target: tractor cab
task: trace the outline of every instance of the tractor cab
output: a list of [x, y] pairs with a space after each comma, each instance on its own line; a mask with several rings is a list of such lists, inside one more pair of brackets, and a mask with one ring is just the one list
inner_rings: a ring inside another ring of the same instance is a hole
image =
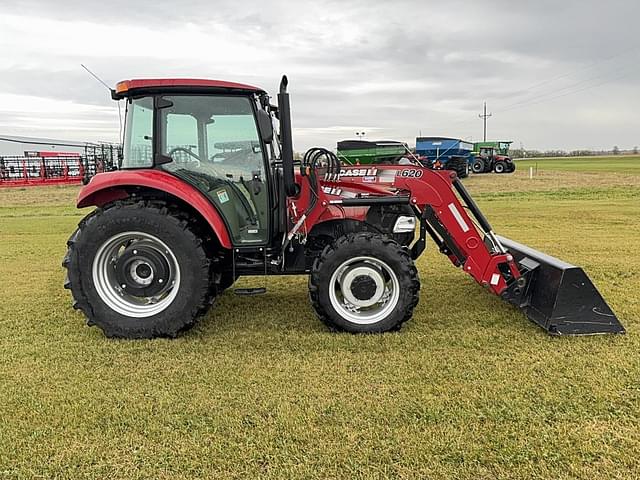
[[120, 83], [115, 95], [126, 100], [126, 133], [120, 170], [151, 168], [161, 169], [183, 180], [205, 194], [222, 216], [234, 245], [265, 245], [270, 239], [271, 187], [269, 165], [272, 158], [271, 142], [273, 132], [269, 116], [260, 100], [265, 94], [256, 88], [242, 85], [232, 88], [228, 85], [202, 84], [196, 87], [182, 86], [160, 92], [154, 80]]
[[484, 159], [493, 159], [494, 157], [494, 148], [492, 147], [482, 147], [479, 152], [479, 156]]

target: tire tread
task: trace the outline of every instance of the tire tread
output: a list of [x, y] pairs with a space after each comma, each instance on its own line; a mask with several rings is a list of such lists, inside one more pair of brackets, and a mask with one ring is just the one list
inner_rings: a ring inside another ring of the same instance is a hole
[[[182, 211], [162, 200], [140, 200], [127, 199], [116, 201], [97, 208], [80, 221], [77, 228], [67, 242], [68, 248], [61, 265], [67, 270], [63, 288], [71, 290], [73, 308], [81, 311], [86, 316], [88, 326], [99, 325], [107, 337], [116, 338], [132, 338], [175, 337], [181, 332], [190, 328], [208, 311], [216, 296], [215, 284], [211, 282], [212, 264], [210, 257], [204, 250], [202, 238], [197, 234], [198, 230], [194, 222]], [[79, 267], [79, 255], [78, 244], [83, 241], [83, 232], [96, 222], [100, 222], [112, 209], [137, 210], [144, 210], [163, 216], [182, 230], [193, 247], [194, 254], [199, 257], [200, 273], [206, 279], [200, 292], [196, 292], [197, 300], [185, 315], [182, 323], [174, 322], [170, 328], [161, 330], [153, 329], [141, 329], [132, 333], [105, 322], [101, 322], [96, 315], [83, 288], [83, 273]]]
[[[370, 232], [358, 232], [345, 235], [336, 239], [333, 243], [326, 246], [320, 256], [315, 259], [309, 279], [309, 292], [310, 300], [318, 318], [332, 331], [338, 331], [345, 330], [332, 319], [331, 313], [322, 302], [320, 296], [321, 282], [323, 282], [323, 268], [327, 261], [340, 250], [347, 249], [357, 252], [357, 244], [364, 242], [372, 244], [378, 248], [386, 249], [399, 259], [402, 268], [407, 274], [404, 280], [408, 283], [400, 288], [407, 288], [409, 293], [409, 301], [405, 308], [404, 314], [392, 327], [383, 330], [373, 329], [370, 333], [380, 333], [384, 331], [392, 331], [399, 330], [412, 316], [413, 310], [419, 301], [420, 282], [417, 269], [406, 247], [402, 247], [392, 239], [386, 236]], [[403, 279], [397, 279], [402, 283]]]

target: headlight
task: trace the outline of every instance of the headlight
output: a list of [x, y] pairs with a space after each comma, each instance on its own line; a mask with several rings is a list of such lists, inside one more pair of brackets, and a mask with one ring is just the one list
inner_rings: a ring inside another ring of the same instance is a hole
[[416, 218], [413, 216], [399, 216], [396, 221], [393, 228], [393, 233], [401, 233], [414, 232], [416, 227]]

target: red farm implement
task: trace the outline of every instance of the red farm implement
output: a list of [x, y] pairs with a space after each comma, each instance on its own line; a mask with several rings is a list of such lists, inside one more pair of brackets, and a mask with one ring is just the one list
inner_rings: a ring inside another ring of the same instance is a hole
[[115, 161], [117, 161], [118, 147], [110, 146], [93, 148], [84, 153], [39, 151], [35, 152], [25, 152], [25, 156], [0, 156], [0, 187], [16, 187], [50, 185], [69, 185], [85, 183], [96, 174], [108, 171], [112, 169]]

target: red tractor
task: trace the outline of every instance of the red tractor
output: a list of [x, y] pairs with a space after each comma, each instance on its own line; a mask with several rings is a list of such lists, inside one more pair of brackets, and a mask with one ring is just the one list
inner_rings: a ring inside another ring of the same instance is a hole
[[[420, 282], [414, 261], [423, 251], [429, 236], [443, 254], [493, 294], [499, 295], [524, 311], [529, 318], [553, 334], [624, 333], [624, 329], [582, 270], [497, 235], [454, 173], [410, 165], [342, 166], [334, 153], [318, 147], [307, 151], [302, 161], [294, 163], [287, 78], [283, 77], [276, 107], [263, 89], [231, 82], [187, 79], [131, 80], [119, 83], [111, 97], [127, 102], [123, 159], [117, 171], [98, 174], [79, 192], [78, 208], [96, 206], [69, 239], [63, 266], [67, 268], [65, 287], [71, 289], [75, 307], [86, 315], [89, 325], [98, 325], [107, 336], [130, 338], [173, 337], [194, 324], [211, 306], [215, 298], [241, 275], [309, 275], [310, 300], [319, 318], [332, 329], [353, 332], [384, 332], [399, 329], [410, 317], [419, 299]], [[236, 289], [237, 294], [261, 294], [265, 289]]]

